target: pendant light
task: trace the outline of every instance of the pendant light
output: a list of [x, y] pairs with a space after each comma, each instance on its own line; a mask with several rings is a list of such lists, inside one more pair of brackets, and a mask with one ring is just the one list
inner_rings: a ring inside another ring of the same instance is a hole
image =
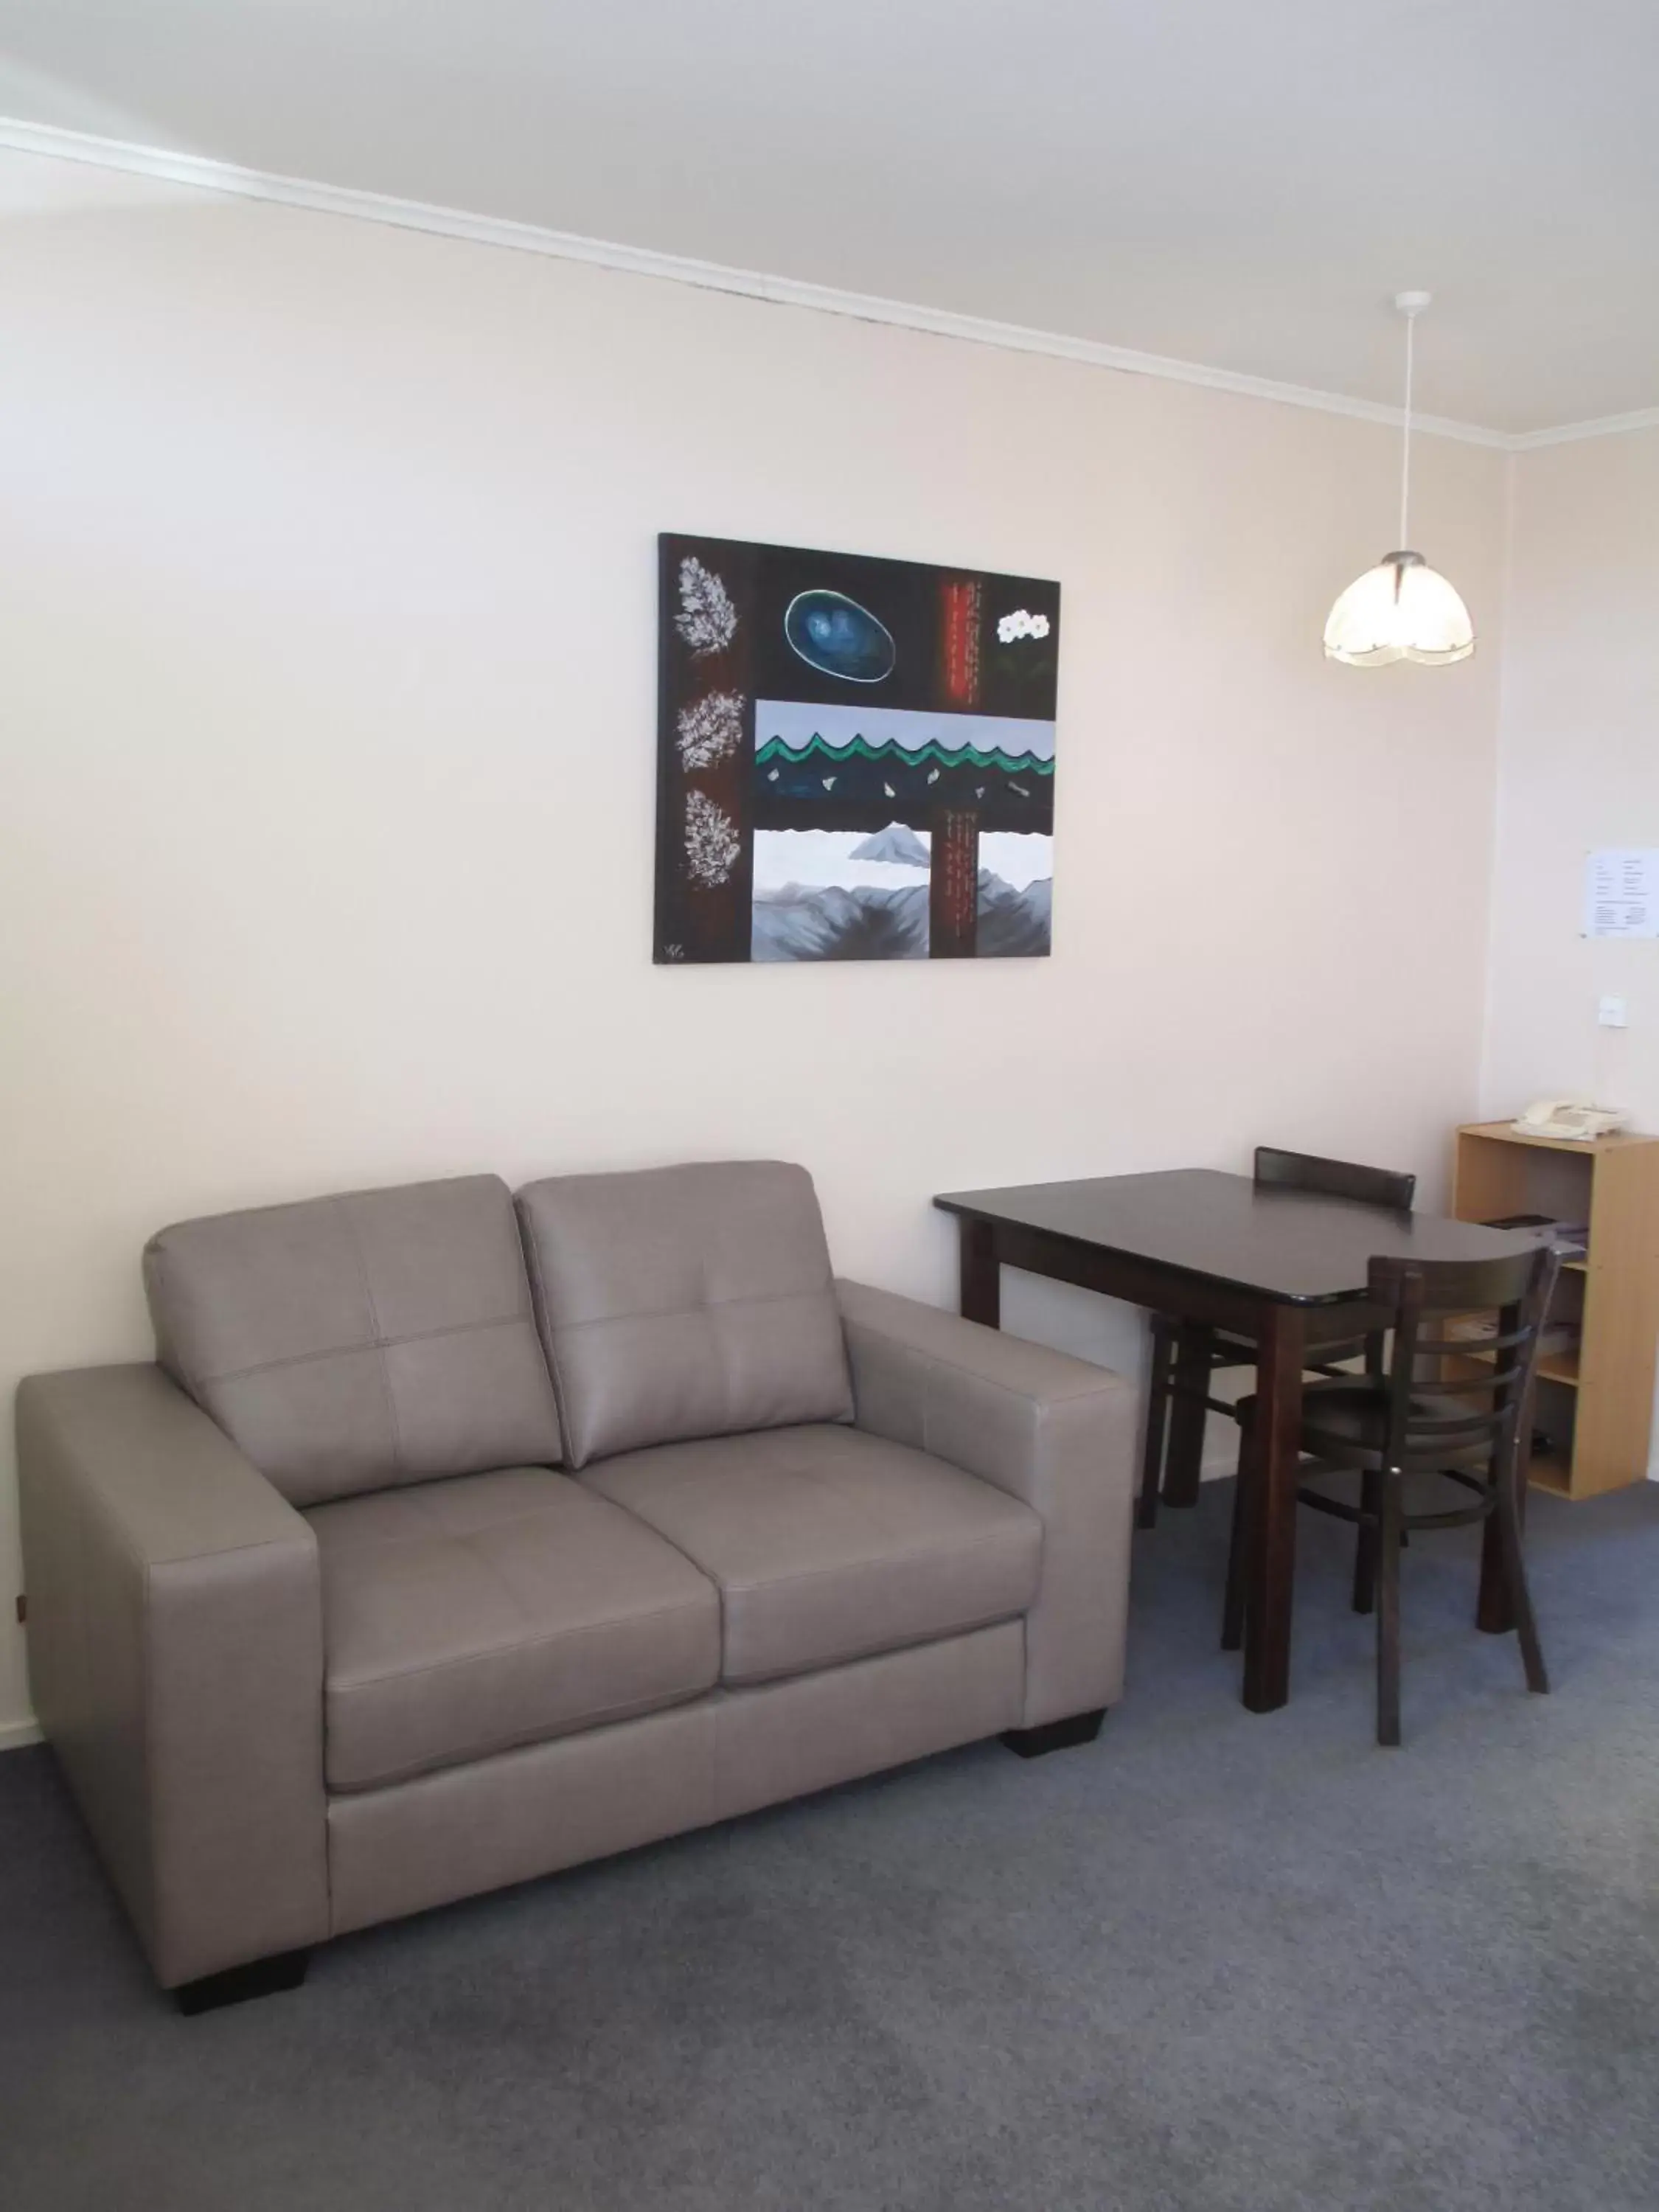
[[[1415, 551], [1401, 550], [1392, 552], [1346, 589], [1334, 604], [1324, 629], [1325, 656], [1353, 666], [1376, 666], [1403, 659], [1431, 665], [1466, 659], [1474, 650], [1474, 636], [1468, 611], [1456, 590]], [[1416, 317], [1431, 304], [1429, 293], [1419, 291], [1397, 294], [1394, 305], [1406, 319], [1406, 364], [1400, 546], [1407, 546], [1414, 325]]]

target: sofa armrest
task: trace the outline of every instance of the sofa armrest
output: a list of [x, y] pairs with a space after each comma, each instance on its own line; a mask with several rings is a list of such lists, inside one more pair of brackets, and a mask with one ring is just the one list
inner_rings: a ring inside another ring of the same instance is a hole
[[168, 1987], [326, 1937], [328, 1909], [322, 1734], [323, 1644], [319, 1563], [311, 1528], [204, 1413], [155, 1366], [135, 1364], [28, 1377], [17, 1391], [19, 1468], [31, 1686], [35, 1706], [161, 1984]]
[[1026, 1621], [1025, 1728], [1109, 1706], [1121, 1692], [1139, 1407], [1135, 1387], [1111, 1371], [890, 1292], [842, 1280], [837, 1285], [860, 1428], [939, 1456], [1032, 1505], [1044, 1523], [1043, 1561], [1038, 1595]]

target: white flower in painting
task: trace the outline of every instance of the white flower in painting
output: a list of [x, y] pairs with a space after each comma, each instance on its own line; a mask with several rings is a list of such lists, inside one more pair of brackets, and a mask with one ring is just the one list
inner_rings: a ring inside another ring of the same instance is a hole
[[1020, 609], [1002, 617], [997, 623], [998, 641], [1006, 645], [1026, 637], [1040, 639], [1048, 636], [1050, 626], [1048, 616]]
[[681, 561], [679, 574], [680, 610], [675, 617], [675, 627], [696, 655], [705, 655], [721, 651], [730, 643], [738, 624], [737, 611], [721, 579], [690, 555]]
[[745, 702], [741, 695], [720, 690], [682, 709], [677, 719], [678, 742], [682, 763], [687, 771], [707, 767], [732, 753], [742, 739]]
[[693, 790], [686, 801], [684, 842], [687, 872], [693, 882], [706, 888], [718, 888], [728, 880], [742, 850], [733, 820], [705, 793]]

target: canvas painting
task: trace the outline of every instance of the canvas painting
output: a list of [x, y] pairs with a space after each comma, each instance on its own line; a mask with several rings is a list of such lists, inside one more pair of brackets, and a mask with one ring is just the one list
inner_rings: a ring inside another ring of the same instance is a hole
[[660, 539], [660, 618], [655, 959], [668, 963], [1031, 957], [1050, 951], [1059, 584], [979, 571], [718, 539], [665, 534]]

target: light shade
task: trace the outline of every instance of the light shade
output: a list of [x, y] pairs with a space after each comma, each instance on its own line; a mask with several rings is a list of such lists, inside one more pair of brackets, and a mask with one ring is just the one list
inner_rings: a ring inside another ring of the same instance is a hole
[[1349, 586], [1337, 599], [1326, 623], [1323, 642], [1326, 657], [1352, 665], [1378, 665], [1401, 659], [1431, 665], [1455, 662], [1471, 655], [1475, 638], [1468, 609], [1454, 586], [1413, 551], [1396, 551]]

